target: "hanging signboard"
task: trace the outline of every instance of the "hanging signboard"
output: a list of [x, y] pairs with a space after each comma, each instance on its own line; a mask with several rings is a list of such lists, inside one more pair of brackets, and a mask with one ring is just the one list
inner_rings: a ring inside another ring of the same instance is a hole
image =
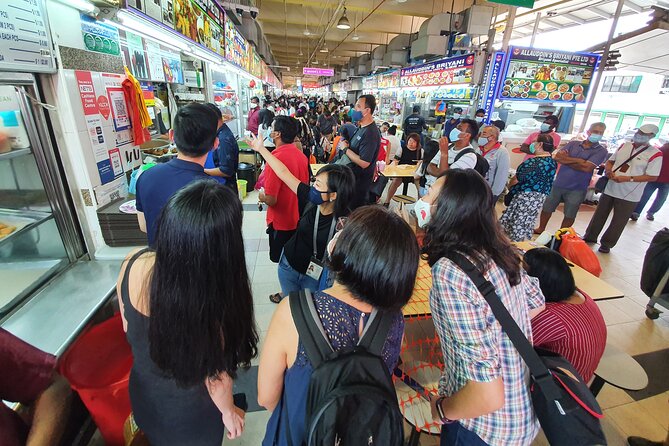
[[484, 123], [490, 123], [492, 113], [494, 109], [494, 104], [497, 92], [500, 82], [505, 53], [500, 51], [493, 54], [486, 70], [486, 76], [483, 78], [487, 80], [483, 90], [482, 107], [486, 112], [484, 119]]
[[248, 55], [247, 42], [241, 34], [236, 28], [233, 22], [226, 16], [224, 30], [225, 28], [225, 56], [227, 60], [239, 67], [243, 68], [248, 65]]
[[119, 33], [116, 27], [104, 23], [84, 14], [80, 14], [81, 26], [84, 44], [87, 50], [104, 54], [116, 55], [120, 55], [120, 50]]
[[395, 70], [393, 71], [384, 73], [377, 75], [378, 79], [378, 89], [390, 88], [394, 88], [399, 87], [400, 83], [400, 70]]
[[466, 55], [443, 59], [437, 61], [402, 69], [401, 72], [400, 85], [403, 87], [415, 87], [438, 86], [457, 84], [468, 84], [472, 82], [472, 75], [474, 60], [474, 54], [468, 54]]
[[377, 89], [378, 87], [378, 80], [377, 76], [370, 76], [362, 78], [362, 82], [363, 90], [370, 90]]
[[223, 23], [220, 19], [224, 14], [216, 2], [210, 1], [174, 0], [175, 30], [195, 42], [221, 55], [224, 55], [225, 40], [224, 38]]
[[316, 76], [322, 76], [329, 77], [334, 76], [334, 69], [326, 68], [304, 67], [303, 68], [303, 75]]
[[51, 50], [52, 46], [46, 11], [45, 0], [23, 0], [22, 2], [14, 1], [6, 1], [0, 2], [0, 66], [1, 70], [31, 72], [55, 72], [56, 70]]
[[515, 47], [510, 47], [506, 65], [504, 79], [498, 96], [504, 100], [539, 101], [553, 102], [584, 103], [599, 59], [599, 55], [588, 53], [572, 53], [560, 51]]

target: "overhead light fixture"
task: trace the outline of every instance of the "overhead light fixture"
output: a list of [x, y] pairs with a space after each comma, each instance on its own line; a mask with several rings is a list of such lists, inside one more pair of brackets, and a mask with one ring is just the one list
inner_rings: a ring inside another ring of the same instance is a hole
[[183, 51], [189, 51], [190, 47], [185, 41], [161, 29], [155, 25], [150, 24], [146, 22], [134, 15], [125, 11], [119, 11], [116, 16], [120, 23], [104, 19], [103, 22], [107, 23], [130, 32], [142, 35], [144, 37], [164, 45], [173, 46]]
[[305, 29], [303, 32], [304, 35], [307, 36], [311, 35], [307, 25], [308, 21], [308, 11], [305, 7]]
[[359, 35], [356, 33], [358, 32], [354, 32], [354, 35], [352, 36], [352, 40], [356, 41], [360, 39]]
[[318, 60], [314, 60], [312, 64], [315, 65], [319, 65], [319, 64]]
[[345, 7], [343, 13], [336, 26], [339, 29], [346, 30], [351, 28], [346, 12], [346, 8]]
[[319, 51], [319, 52], [324, 53], [328, 53], [329, 51], [327, 47], [327, 45], [325, 42], [324, 45]]
[[93, 13], [98, 8], [87, 0], [57, 0], [58, 2], [76, 9], [87, 14]]

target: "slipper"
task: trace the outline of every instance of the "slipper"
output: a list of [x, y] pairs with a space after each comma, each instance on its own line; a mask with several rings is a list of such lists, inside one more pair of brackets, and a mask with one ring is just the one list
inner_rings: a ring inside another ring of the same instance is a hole
[[282, 293], [274, 293], [276, 294], [272, 294], [269, 296], [269, 300], [273, 303], [277, 304], [280, 303], [283, 297], [281, 294]]

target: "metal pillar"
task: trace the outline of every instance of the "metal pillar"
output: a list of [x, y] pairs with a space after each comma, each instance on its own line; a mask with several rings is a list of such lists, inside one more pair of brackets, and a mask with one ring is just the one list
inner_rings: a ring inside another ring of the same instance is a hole
[[535, 38], [538, 31], [542, 13], [541, 12], [537, 12], [537, 13], [534, 25], [530, 43], [530, 48], [534, 48]]
[[617, 25], [625, 0], [618, 0], [616, 11], [611, 26], [608, 37], [599, 66], [599, 68], [595, 74], [594, 82], [591, 84], [590, 91], [586, 107], [578, 132], [584, 132], [589, 115], [591, 112], [596, 94], [603, 74], [610, 50], [611, 43], [614, 36]]
[[502, 51], [507, 51], [511, 37], [516, 15], [516, 9], [518, 9], [514, 6], [509, 9], [503, 39]]

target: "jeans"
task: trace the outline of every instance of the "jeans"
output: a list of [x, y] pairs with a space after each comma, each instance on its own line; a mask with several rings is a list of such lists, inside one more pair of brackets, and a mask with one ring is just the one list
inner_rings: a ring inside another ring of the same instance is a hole
[[307, 289], [314, 292], [319, 290], [319, 281], [297, 271], [290, 266], [284, 254], [282, 253], [278, 267], [278, 277], [281, 287], [283, 295], [288, 296], [291, 292], [295, 292]]
[[443, 425], [440, 440], [440, 446], [488, 446], [479, 436], [463, 427], [459, 422], [453, 422], [455, 423]]
[[642, 213], [643, 209], [655, 191], [657, 190], [656, 198], [648, 211], [649, 214], [654, 214], [659, 211], [665, 202], [669, 193], [669, 183], [652, 182], [648, 182], [645, 187], [642, 197], [634, 212], [638, 214]]

